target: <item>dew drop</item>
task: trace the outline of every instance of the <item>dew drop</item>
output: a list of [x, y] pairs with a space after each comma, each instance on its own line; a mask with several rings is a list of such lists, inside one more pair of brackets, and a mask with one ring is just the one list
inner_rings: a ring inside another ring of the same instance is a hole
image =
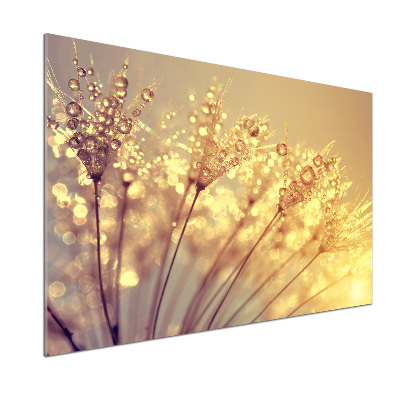
[[96, 90], [96, 85], [93, 83], [89, 83], [87, 87], [88, 91], [92, 92]]
[[290, 191], [291, 190], [295, 190], [297, 187], [297, 181], [292, 181], [289, 186]]
[[77, 129], [79, 124], [79, 120], [77, 118], [73, 118], [69, 120], [68, 119], [67, 126], [70, 130], [75, 130]]
[[85, 141], [85, 146], [88, 151], [94, 151], [97, 146], [97, 140], [94, 136], [90, 135], [89, 137], [88, 135]]
[[71, 138], [70, 138], [68, 143], [71, 148], [73, 149], [77, 149], [82, 147], [82, 144], [77, 137], [73, 137]]
[[107, 108], [105, 108], [105, 113], [110, 116], [114, 117], [115, 115], [117, 110], [111, 107]]
[[279, 155], [284, 156], [287, 154], [287, 147], [285, 143], [281, 143], [277, 144], [276, 150]]
[[257, 137], [259, 135], [260, 131], [260, 129], [258, 125], [256, 125], [252, 126], [249, 130], [249, 132], [250, 136], [255, 137]]
[[129, 117], [129, 119], [125, 119], [119, 122], [118, 127], [118, 129], [121, 133], [125, 134], [129, 134], [131, 132], [132, 128], [132, 121]]
[[78, 91], [80, 88], [79, 80], [74, 78], [73, 78], [68, 81], [68, 87], [73, 91]]
[[308, 185], [310, 185], [315, 179], [315, 174], [313, 169], [311, 166], [307, 166], [301, 171], [300, 176], [303, 183], [303, 184]]
[[108, 115], [105, 113], [98, 113], [97, 116], [97, 120], [99, 124], [105, 124], [108, 118]]
[[113, 139], [110, 144], [112, 149], [115, 150], [119, 149], [119, 148], [121, 145], [121, 141], [120, 141], [117, 139]]
[[127, 95], [127, 90], [126, 92], [125, 88], [121, 87], [117, 87], [115, 91], [115, 97], [117, 97], [119, 99], [124, 99]]
[[104, 123], [105, 126], [110, 126], [114, 124], [114, 120], [112, 116], [108, 115], [106, 121]]
[[196, 163], [196, 168], [199, 169], [201, 168], [202, 164], [200, 161]]
[[279, 190], [279, 194], [280, 196], [284, 196], [287, 190], [286, 188], [280, 188]]
[[221, 150], [219, 154], [218, 153], [218, 158], [222, 160], [226, 158], [227, 154], [227, 151], [225, 150]]
[[88, 125], [87, 121], [86, 120], [82, 120], [79, 122], [79, 126], [81, 130], [81, 131], [85, 133], [87, 131]]
[[151, 102], [153, 100], [154, 96], [154, 92], [148, 88], [146, 88], [142, 91], [141, 96], [141, 98], [146, 102]]
[[235, 157], [236, 158], [233, 158], [231, 162], [232, 166], [236, 166], [239, 165], [240, 161], [239, 158]]
[[66, 113], [72, 117], [77, 117], [81, 114], [82, 110], [81, 106], [76, 102], [71, 102], [67, 104], [66, 109]]
[[94, 70], [91, 66], [87, 71], [87, 74], [91, 76], [94, 75]]
[[82, 68], [79, 68], [78, 71], [78, 76], [81, 77], [85, 77], [86, 75], [86, 70]]
[[120, 102], [115, 96], [113, 96], [109, 99], [111, 99], [112, 103], [111, 107], [115, 109], [118, 109], [119, 108], [121, 103]]
[[211, 170], [207, 167], [203, 169], [202, 173], [204, 177], [206, 177], [210, 175], [211, 171]]
[[132, 113], [132, 116], [135, 117], [139, 117], [141, 114], [141, 109], [139, 108], [135, 109], [134, 109]]
[[122, 75], [116, 75], [114, 78], [114, 85], [120, 88], [126, 89], [128, 86], [128, 79]]
[[242, 152], [244, 151], [246, 147], [244, 141], [242, 140], [238, 140], [235, 144], [235, 148], [238, 152]]
[[313, 160], [315, 166], [318, 167], [322, 166], [323, 162], [322, 156], [318, 154]]
[[101, 99], [101, 103], [105, 108], [109, 108], [112, 107], [113, 101], [112, 102], [111, 98], [107, 97], [103, 97], [102, 101]]
[[73, 62], [74, 65], [78, 65], [78, 59], [74, 58], [72, 62]]

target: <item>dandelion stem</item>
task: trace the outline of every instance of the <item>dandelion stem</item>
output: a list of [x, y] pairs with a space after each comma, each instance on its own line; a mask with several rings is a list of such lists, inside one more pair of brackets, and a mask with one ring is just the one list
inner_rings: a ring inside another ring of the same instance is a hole
[[348, 275], [344, 275], [344, 276], [332, 283], [327, 286], [318, 292], [314, 295], [303, 302], [295, 309], [289, 314], [285, 317], [287, 318], [290, 317], [303, 306], [316, 297], [333, 286], [337, 284], [343, 280], [348, 277]]
[[251, 301], [265, 286], [267, 286], [271, 279], [289, 263], [290, 263], [293, 258], [300, 252], [296, 251], [285, 261], [271, 274], [261, 283], [258, 287], [243, 303], [234, 313], [228, 320], [224, 325], [224, 327], [227, 327], [237, 316]]
[[183, 208], [186, 201], [187, 196], [192, 185], [190, 180], [187, 185], [183, 194], [182, 199], [174, 217], [171, 224], [166, 243], [161, 259], [159, 272], [155, 286], [153, 299], [151, 305], [150, 312], [154, 314], [152, 320], [154, 326], [154, 321], [155, 315], [153, 311], [155, 309], [161, 285], [163, 273], [165, 266], [165, 264], [170, 247], [172, 235], [175, 227], [171, 225], [174, 222], [178, 224], [181, 214]]
[[189, 316], [195, 316], [192, 312], [196, 313], [199, 307], [204, 296], [201, 295], [203, 291], [211, 277], [215, 275], [215, 271], [221, 257], [229, 246], [236, 236], [242, 225], [238, 224], [236, 228], [232, 233], [230, 237], [223, 247], [219, 252], [216, 258], [211, 267], [207, 273], [201, 285], [193, 297], [191, 302], [188, 307], [183, 320], [183, 329], [187, 325]]
[[98, 267], [98, 271], [100, 291], [101, 298], [104, 312], [106, 320], [110, 333], [114, 346], [116, 343], [117, 345], [110, 322], [104, 290], [103, 285], [102, 275], [101, 268], [101, 263], [100, 240], [100, 230], [99, 209], [100, 205], [99, 204], [99, 200], [98, 189], [99, 179], [94, 179], [95, 204], [96, 221], [97, 239], [97, 249]]
[[120, 284], [122, 265], [122, 253], [124, 236], [125, 230], [125, 224], [124, 220], [126, 212], [127, 206], [127, 195], [130, 182], [123, 182], [124, 190], [123, 200], [121, 213], [120, 232], [118, 246], [118, 250], [116, 276], [116, 323], [114, 329], [114, 333], [117, 344], [119, 341], [120, 328], [119, 326], [120, 320]]
[[274, 296], [272, 300], [268, 302], [268, 303], [263, 309], [250, 323], [254, 323], [269, 307], [291, 284], [310, 266], [321, 253], [322, 252], [317, 252], [317, 253], [293, 279], [276, 295]]
[[225, 287], [226, 286], [237, 271], [242, 263], [243, 259], [236, 265], [236, 266], [232, 271], [228, 277], [222, 284], [203, 308], [199, 316], [193, 321], [191, 321], [189, 327], [188, 325], [189, 330], [183, 330], [182, 333], [186, 333], [190, 330], [194, 329], [198, 323], [199, 323], [210, 306]]
[[228, 289], [225, 295], [216, 310], [209, 324], [207, 329], [209, 330], [211, 327], [217, 315], [228, 295], [233, 286], [237, 280], [242, 271], [243, 271], [244, 267], [255, 249], [264, 237], [269, 230], [276, 218], [280, 216], [281, 212], [281, 209], [278, 209], [278, 210], [267, 226], [262, 234], [256, 243], [245, 258], [240, 268]]
[[79, 351], [81, 350], [77, 347], [72, 338], [73, 334], [69, 329], [65, 327], [65, 325], [61, 322], [60, 318], [56, 315], [52, 308], [48, 305], [47, 306], [47, 310], [51, 316], [57, 324], [61, 329], [69, 341], [74, 351]]
[[162, 302], [168, 282], [172, 268], [174, 264], [176, 256], [178, 251], [188, 222], [193, 210], [194, 206], [201, 191], [202, 190], [197, 188], [196, 193], [194, 198], [190, 209], [188, 213], [181, 233], [179, 240], [168, 271], [164, 284], [161, 294], [160, 299], [158, 304], [155, 318], [152, 333], [152, 338], [155, 338], [155, 334], [156, 330], [158, 317]]
[[[212, 266], [206, 276], [201, 286], [196, 295], [197, 299], [194, 299], [195, 303], [191, 310], [187, 310], [183, 324], [182, 333], [188, 332], [186, 326], [189, 324], [188, 319], [190, 314], [194, 318], [200, 306], [205, 294], [201, 295], [201, 291], [203, 291], [208, 281], [215, 275], [219, 260], [222, 255], [226, 250], [236, 236], [243, 225], [248, 212], [252, 206], [251, 206], [245, 211], [245, 216], [237, 226], [224, 246], [219, 252]], [[189, 329], [190, 330], [196, 326], [197, 324], [203, 317], [208, 308], [213, 302], [233, 276], [236, 272], [240, 266], [244, 259], [242, 259], [236, 267], [232, 271], [228, 277], [224, 282], [218, 289], [204, 307], [203, 307], [201, 312], [194, 322], [190, 322]]]

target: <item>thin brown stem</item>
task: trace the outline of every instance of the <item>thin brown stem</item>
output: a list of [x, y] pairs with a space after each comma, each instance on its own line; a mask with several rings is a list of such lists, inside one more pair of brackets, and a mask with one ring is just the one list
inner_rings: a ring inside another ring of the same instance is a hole
[[123, 244], [125, 229], [125, 225], [124, 220], [126, 212], [127, 206], [127, 195], [128, 191], [129, 183], [123, 182], [124, 189], [124, 193], [121, 213], [120, 232], [118, 245], [116, 277], [116, 323], [114, 327], [114, 332], [115, 338], [117, 343], [119, 343], [120, 337], [120, 326], [119, 326], [121, 318], [120, 313], [120, 284], [122, 265], [122, 254]]
[[292, 278], [290, 282], [276, 295], [274, 296], [272, 300], [268, 302], [268, 303], [263, 309], [250, 323], [252, 323], [256, 321], [269, 307], [291, 284], [310, 266], [321, 253], [321, 252], [318, 251], [317, 253], [294, 278]]
[[171, 241], [172, 236], [175, 227], [172, 224], [172, 223], [176, 222], [176, 226], [179, 222], [180, 218], [187, 196], [192, 185], [192, 181], [189, 181], [186, 187], [180, 203], [177, 210], [175, 215], [172, 221], [170, 231], [169, 229], [168, 235], [163, 253], [160, 262], [160, 266], [158, 275], [153, 292], [154, 294], [152, 301], [151, 300], [150, 312], [152, 315], [152, 326], [154, 326], [155, 320], [155, 315], [153, 310], [155, 310], [160, 289], [166, 260], [169, 252]]
[[261, 283], [258, 287], [243, 303], [234, 313], [228, 320], [224, 325], [224, 327], [227, 327], [237, 316], [251, 301], [264, 287], [268, 285], [272, 278], [273, 279], [275, 275], [285, 267], [299, 252], [300, 251], [296, 251], [271, 274]]
[[107, 308], [107, 305], [104, 290], [102, 277], [101, 264], [100, 238], [100, 228], [99, 209], [100, 205], [99, 204], [99, 200], [98, 189], [99, 179], [94, 179], [95, 204], [96, 223], [97, 239], [97, 250], [98, 268], [98, 272], [100, 291], [103, 309], [107, 324], [112, 340], [113, 344], [116, 345], [117, 343], [113, 333]]
[[[207, 303], [202, 309], [199, 316], [195, 320], [190, 322], [187, 320], [184, 324], [181, 332], [186, 333], [194, 328], [201, 320], [207, 311], [210, 306], [221, 292], [238, 270], [243, 262], [244, 257], [232, 271], [226, 279], [218, 289]], [[197, 300], [197, 304], [195, 307], [191, 316], [194, 318], [200, 306], [205, 294], [201, 296], [201, 292], [197, 295], [201, 297]], [[235, 237], [242, 225], [238, 225], [232, 235], [230, 239], [232, 239]], [[214, 263], [212, 268], [217, 266], [217, 259]], [[227, 248], [226, 244], [224, 247]], [[228, 244], [230, 240], [226, 243]]]
[[215, 275], [214, 271], [218, 265], [220, 258], [229, 246], [236, 236], [241, 227], [240, 223], [232, 233], [230, 237], [223, 247], [219, 252], [213, 264], [207, 273], [200, 286], [192, 298], [192, 300], [187, 309], [183, 320], [182, 329], [184, 329], [188, 322], [188, 318], [191, 316], [193, 311], [196, 312], [203, 298], [202, 293], [206, 285], [213, 275]]
[[209, 330], [211, 327], [213, 322], [221, 308], [227, 297], [230, 291], [240, 275], [244, 268], [244, 267], [256, 248], [261, 241], [269, 230], [275, 220], [275, 219], [279, 217], [282, 211], [283, 210], [279, 209], [278, 210], [270, 222], [267, 226], [262, 234], [256, 243], [250, 251], [244, 260], [244, 261], [232, 282], [228, 289], [226, 293], [216, 310], [209, 324], [207, 329]]
[[344, 276], [327, 286], [318, 292], [314, 295], [303, 302], [295, 309], [289, 314], [285, 318], [293, 316], [293, 314], [306, 304], [333, 286], [337, 284], [343, 280], [348, 277], [348, 275], [344, 275]]
[[201, 285], [192, 298], [192, 300], [185, 314], [182, 331], [185, 327], [187, 325], [189, 316], [195, 315], [204, 297], [204, 290], [210, 280], [215, 276], [219, 262], [222, 256], [226, 251], [236, 237], [238, 233], [243, 226], [250, 210], [251, 210], [256, 202], [254, 201], [249, 203], [249, 205], [245, 212], [245, 215], [237, 225], [229, 238], [224, 245], [219, 251], [211, 267], [203, 280]]
[[47, 305], [47, 310], [53, 319], [61, 329], [64, 334], [70, 343], [74, 351], [80, 351], [80, 350], [74, 342], [72, 337], [73, 333], [66, 327], [65, 326], [60, 319], [49, 305]]
[[155, 336], [157, 324], [159, 313], [162, 303], [166, 288], [168, 283], [172, 268], [174, 264], [184, 233], [186, 229], [187, 224], [192, 213], [194, 206], [201, 191], [202, 190], [196, 189], [196, 193], [190, 209], [187, 215], [181, 234], [174, 254], [170, 265], [168, 271], [167, 276], [164, 283], [159, 302], [157, 308], [156, 315], [152, 331], [152, 338], [155, 338]]
[[195, 328], [198, 323], [199, 323], [211, 305], [225, 287], [229, 282], [232, 277], [233, 277], [240, 267], [243, 261], [243, 258], [236, 266], [232, 271], [230, 274], [214, 294], [203, 308], [199, 316], [193, 321], [189, 323], [188, 329], [182, 331], [182, 333], [186, 333], [191, 330]]

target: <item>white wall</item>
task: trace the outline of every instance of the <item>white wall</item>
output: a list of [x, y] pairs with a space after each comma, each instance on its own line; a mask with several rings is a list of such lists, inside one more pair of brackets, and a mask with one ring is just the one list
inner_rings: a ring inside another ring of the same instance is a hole
[[[147, 399], [253, 399], [262, 398], [355, 399], [398, 398], [399, 316], [399, 262], [395, 251], [399, 244], [399, 189], [398, 166], [399, 132], [399, 24], [394, 2], [324, 2], [239, 2], [153, 2], [145, 2], [7, 2], [2, 11], [1, 137], [2, 141], [1, 240], [1, 342], [0, 364], [2, 368], [0, 392], [2, 398], [80, 399], [88, 396], [92, 399], [128, 398]], [[374, 305], [219, 331], [161, 340], [46, 359], [42, 357], [42, 307], [43, 147], [42, 132], [43, 76], [43, 36], [46, 32], [198, 60], [367, 91], [374, 93]]]

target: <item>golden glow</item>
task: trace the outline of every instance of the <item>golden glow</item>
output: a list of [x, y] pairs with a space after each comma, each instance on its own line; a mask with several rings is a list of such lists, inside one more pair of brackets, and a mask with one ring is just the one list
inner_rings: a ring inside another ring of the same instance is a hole
[[135, 271], [130, 270], [125, 272], [121, 275], [120, 283], [122, 287], [133, 287], [137, 285], [139, 281], [138, 275], [137, 275]]
[[[48, 212], [48, 300], [83, 347], [90, 348], [110, 341], [104, 314], [98, 273], [96, 217], [93, 178], [102, 178], [98, 186], [101, 274], [112, 324], [116, 324], [119, 298], [121, 343], [148, 339], [155, 310], [151, 306], [158, 277], [164, 279], [197, 189], [201, 189], [180, 244], [160, 314], [157, 337], [207, 329], [190, 314], [186, 324], [180, 319], [185, 313], [195, 291], [205, 280], [207, 301], [223, 284], [228, 288], [236, 268], [258, 242], [212, 327], [249, 323], [307, 264], [317, 252], [322, 252], [258, 318], [263, 320], [310, 313], [372, 302], [372, 216], [370, 195], [359, 195], [371, 181], [368, 173], [359, 184], [351, 183], [359, 176], [352, 171], [371, 156], [362, 139], [354, 156], [354, 144], [337, 129], [336, 119], [327, 121], [318, 103], [305, 101], [295, 105], [288, 99], [288, 124], [274, 117], [279, 113], [264, 109], [266, 91], [261, 78], [246, 79], [246, 87], [252, 87], [251, 96], [243, 90], [240, 72], [233, 71], [232, 96], [229, 89], [230, 82], [213, 78], [209, 86], [193, 89], [197, 82], [179, 81], [179, 86], [167, 85], [166, 93], [162, 87], [153, 99], [158, 83], [150, 80], [145, 67], [139, 75], [138, 65], [114, 69], [116, 57], [98, 54], [101, 70], [111, 70], [109, 84], [104, 76], [104, 89], [92, 60], [81, 58], [55, 73], [48, 67], [49, 94], [46, 145], [48, 149], [48, 189], [46, 193]], [[86, 72], [91, 65], [95, 72], [79, 78], [79, 91], [67, 87], [68, 80], [77, 78], [77, 69], [83, 62]], [[352, 128], [359, 130], [339, 101], [331, 101], [343, 127], [347, 117]], [[266, 286], [229, 322], [232, 315], [267, 278]], [[286, 105], [278, 95], [269, 105], [282, 113]], [[132, 93], [142, 77], [151, 91]], [[49, 344], [68, 342], [52, 330], [49, 339]], [[331, 88], [322, 86], [317, 91], [322, 103]], [[215, 306], [205, 310], [209, 322]], [[71, 124], [72, 114], [77, 115], [77, 129]], [[306, 112], [310, 104], [316, 104], [318, 111]], [[359, 138], [368, 139], [365, 129], [358, 132]], [[112, 155], [108, 158], [105, 144], [112, 146]], [[267, 233], [263, 233], [278, 211], [277, 216]], [[257, 109], [266, 114], [242, 114]], [[355, 94], [351, 103], [357, 110], [358, 102]], [[301, 128], [295, 115], [303, 115]], [[310, 93], [300, 88], [298, 92], [307, 97]], [[211, 78], [212, 66], [205, 66]], [[337, 90], [346, 97], [346, 89]], [[208, 304], [204, 296], [200, 306]]]

